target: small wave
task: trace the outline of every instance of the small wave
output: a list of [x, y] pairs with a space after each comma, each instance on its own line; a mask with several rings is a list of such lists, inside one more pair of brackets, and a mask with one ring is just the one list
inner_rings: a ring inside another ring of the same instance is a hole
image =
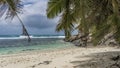
[[[65, 38], [65, 36], [30, 36], [30, 38]], [[29, 37], [27, 36], [20, 36], [16, 37], [0, 37], [0, 39], [24, 39]]]
[[32, 37], [35, 38], [65, 38], [65, 36], [36, 36], [38, 37], [34, 36]]
[[0, 37], [0, 39], [19, 39], [19, 37]]

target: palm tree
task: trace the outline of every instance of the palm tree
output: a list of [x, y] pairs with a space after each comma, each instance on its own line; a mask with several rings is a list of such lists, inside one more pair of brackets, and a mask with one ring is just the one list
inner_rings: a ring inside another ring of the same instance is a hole
[[[72, 25], [78, 24], [78, 27], [77, 27], [81, 33], [83, 33], [85, 38], [87, 38], [89, 34], [92, 34], [92, 40], [95, 45], [97, 45], [107, 34], [112, 33], [115, 39], [119, 44], [120, 42], [120, 23], [119, 25], [120, 19], [120, 0], [56, 0], [58, 1], [54, 0], [49, 0], [48, 4], [47, 13], [48, 18], [53, 18], [57, 16], [61, 15], [61, 18], [57, 27], [58, 31], [63, 30], [64, 30], [65, 34], [65, 36], [69, 38], [70, 35], [67, 34], [71, 34], [72, 29], [74, 29], [74, 26]], [[84, 42], [87, 43], [87, 40]]]
[[73, 14], [71, 10], [72, 10], [71, 6], [72, 2], [72, 0], [49, 0], [48, 5], [47, 14], [48, 18], [53, 18], [59, 15], [61, 16], [60, 21], [59, 19], [59, 24], [57, 26], [56, 30], [59, 31], [64, 30], [64, 32], [67, 40], [71, 35], [71, 31], [73, 30], [73, 25], [74, 27], [73, 22], [75, 22], [75, 20], [73, 16]]
[[[79, 24], [78, 28], [79, 28], [80, 32], [81, 32], [85, 35], [86, 35], [87, 38], [88, 32], [87, 23], [86, 25], [87, 21], [85, 19], [86, 10], [87, 6], [83, 4], [86, 4], [87, 2], [87, 0], [57, 0], [59, 1], [53, 0], [49, 0], [48, 4], [47, 13], [48, 18], [53, 18], [57, 16], [61, 15], [61, 17], [59, 21], [59, 25], [58, 23], [56, 30], [57, 28], [57, 31], [65, 30], [64, 31], [66, 38], [66, 39], [70, 39], [69, 38], [71, 35], [72, 30], [73, 32], [74, 26], [75, 24]], [[82, 26], [82, 28], [80, 27], [79, 26]]]
[[[23, 23], [19, 16], [18, 16], [18, 13], [20, 13], [21, 9], [24, 6], [21, 4], [21, 0], [0, 0], [0, 17], [2, 17], [6, 13], [6, 19], [8, 19], [8, 18], [12, 20], [16, 16], [18, 18], [22, 26], [23, 26], [24, 31], [27, 35], [28, 36], [28, 41], [30, 41], [30, 38], [28, 33]], [[7, 12], [7, 13], [6, 12]]]
[[88, 16], [90, 22], [92, 22], [93, 28], [91, 34], [92, 32], [92, 36], [93, 40], [92, 38], [94, 44], [97, 45], [107, 34], [112, 33], [114, 37], [114, 38], [118, 43], [120, 42], [120, 38], [119, 33], [120, 35], [120, 31], [119, 27], [120, 29], [120, 23], [119, 25], [120, 19], [120, 10], [119, 12], [120, 8], [120, 4], [119, 6], [120, 0], [95, 0], [91, 3], [95, 5], [90, 8], [94, 8], [90, 10], [93, 11], [91, 12], [94, 12], [89, 15]]

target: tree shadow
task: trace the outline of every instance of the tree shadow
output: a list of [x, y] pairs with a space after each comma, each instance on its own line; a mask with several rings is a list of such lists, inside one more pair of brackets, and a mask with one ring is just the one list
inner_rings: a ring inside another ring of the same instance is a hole
[[[75, 58], [79, 60], [80, 61], [73, 61], [69, 63], [72, 63], [74, 65], [73, 68], [112, 68], [110, 67], [108, 67], [116, 62], [116, 61], [111, 60], [110, 58], [120, 55], [120, 51], [110, 51], [108, 52], [94, 53], [89, 55], [83, 56], [76, 56]], [[113, 68], [117, 68], [119, 67], [111, 67]], [[119, 65], [120, 63], [120, 62], [118, 63]]]

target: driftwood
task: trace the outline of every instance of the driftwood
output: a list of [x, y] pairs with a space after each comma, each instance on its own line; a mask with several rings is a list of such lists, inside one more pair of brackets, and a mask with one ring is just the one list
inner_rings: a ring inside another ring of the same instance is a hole
[[106, 35], [104, 39], [101, 40], [101, 42], [99, 42], [99, 46], [100, 44], [104, 45], [102, 44], [107, 45], [114, 45], [112, 46], [117, 45], [119, 44], [115, 41], [114, 36], [113, 34], [109, 34], [107, 35]]
[[[78, 35], [71, 36], [67, 41], [67, 42], [71, 42], [75, 44], [77, 46], [87, 46], [88, 43], [91, 43], [91, 39], [92, 39], [91, 35], [87, 35], [86, 37], [86, 35], [82, 35], [78, 34]], [[97, 44], [100, 45], [111, 45], [115, 46], [119, 44], [115, 41], [114, 37], [115, 36], [111, 33], [107, 35]]]
[[79, 35], [75, 35], [68, 39], [68, 40], [66, 41], [71, 42], [77, 46], [87, 46], [88, 41], [87, 43], [88, 40], [88, 36], [82, 35], [82, 36], [78, 34]]
[[83, 35], [85, 36], [74, 35], [76, 36], [72, 36], [69, 40], [68, 38], [68, 41], [71, 42], [81, 39], [82, 41], [86, 41], [88, 39], [86, 37], [88, 36]]

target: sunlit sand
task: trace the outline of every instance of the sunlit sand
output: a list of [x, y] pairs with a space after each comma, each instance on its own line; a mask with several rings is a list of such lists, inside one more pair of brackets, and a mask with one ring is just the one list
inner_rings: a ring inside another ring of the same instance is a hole
[[0, 56], [0, 68], [105, 68], [111, 64], [113, 63], [113, 61], [109, 59], [112, 57], [120, 54], [120, 49], [119, 49], [116, 47], [97, 47], [81, 48], [75, 47], [73, 48], [60, 49], [56, 50], [44, 51], [28, 52], [19, 54], [3, 55]]

